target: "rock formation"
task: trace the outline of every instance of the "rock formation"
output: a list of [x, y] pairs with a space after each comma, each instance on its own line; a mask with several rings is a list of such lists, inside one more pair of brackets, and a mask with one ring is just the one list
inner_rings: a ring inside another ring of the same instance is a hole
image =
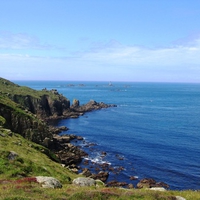
[[[14, 132], [18, 133], [25, 138], [34, 142], [42, 145], [48, 148], [55, 153], [60, 161], [67, 166], [77, 164], [82, 161], [82, 157], [86, 155], [80, 148], [70, 144], [70, 140], [76, 138], [76, 136], [66, 136], [58, 137], [53, 134], [57, 134], [63, 130], [67, 130], [67, 127], [55, 128], [48, 125], [48, 120], [52, 119], [56, 119], [74, 117], [78, 117], [86, 112], [103, 108], [107, 108], [111, 106], [103, 103], [98, 103], [95, 101], [91, 101], [84, 105], [80, 105], [79, 100], [75, 99], [73, 102], [72, 106], [70, 106], [70, 101], [56, 90], [55, 89], [49, 90], [45, 89], [38, 91], [32, 89], [24, 86], [20, 86], [0, 77], [0, 124]], [[76, 139], [84, 139], [80, 137]]]

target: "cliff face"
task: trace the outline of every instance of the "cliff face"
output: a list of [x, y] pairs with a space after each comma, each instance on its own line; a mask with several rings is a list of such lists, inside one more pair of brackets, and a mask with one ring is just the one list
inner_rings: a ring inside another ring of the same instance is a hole
[[16, 94], [10, 98], [17, 103], [21, 105], [26, 109], [32, 113], [43, 119], [46, 118], [62, 116], [64, 111], [65, 111], [70, 108], [70, 101], [68, 100], [63, 96], [59, 94], [56, 95], [56, 98], [53, 98], [47, 94], [44, 94], [38, 98], [36, 98], [30, 95], [22, 96], [24, 95], [18, 95]]
[[49, 118], [56, 118], [63, 115], [63, 112], [70, 108], [70, 101], [62, 95], [55, 90], [49, 91], [45, 89], [41, 91], [37, 91], [27, 87], [23, 87], [13, 83], [5, 79], [0, 78], [0, 115], [5, 121], [3, 126], [9, 129], [14, 132], [21, 134], [25, 138], [42, 145], [48, 146], [47, 137], [49, 142], [52, 140], [52, 134], [49, 129], [49, 126], [42, 120]]
[[4, 103], [0, 103], [0, 114], [5, 120], [4, 126], [14, 132], [18, 133], [23, 136], [23, 137], [36, 143], [44, 145], [44, 141], [46, 137], [52, 139], [52, 135], [49, 130], [48, 126], [43, 122], [42, 121], [37, 119], [34, 115], [30, 114], [27, 113], [22, 110], [19, 109], [21, 108], [16, 109]]
[[65, 97], [61, 94], [58, 93], [57, 90], [48, 90], [44, 89], [40, 91], [37, 91], [30, 88], [24, 86], [20, 86], [0, 77], [0, 95], [1, 95], [8, 98], [16, 103], [20, 105], [25, 109], [43, 119], [52, 117], [56, 118], [58, 116], [62, 116], [64, 111], [65, 111], [70, 108], [70, 101]]
[[[40, 91], [37, 91], [30, 88], [24, 86], [20, 86], [0, 77], [0, 117], [3, 117], [5, 120], [4, 126], [12, 130], [12, 131], [20, 134], [24, 137], [39, 144], [47, 146], [51, 145], [53, 138], [51, 131], [55, 131], [53, 129], [49, 130], [51, 128], [43, 120], [74, 117], [78, 117], [86, 112], [103, 108], [106, 108], [115, 105], [108, 105], [103, 103], [99, 103], [92, 101], [84, 105], [80, 106], [78, 100], [74, 100], [73, 104], [74, 105], [70, 106], [70, 101], [56, 90], [48, 90], [44, 89]], [[4, 120], [0, 120], [1, 124]]]

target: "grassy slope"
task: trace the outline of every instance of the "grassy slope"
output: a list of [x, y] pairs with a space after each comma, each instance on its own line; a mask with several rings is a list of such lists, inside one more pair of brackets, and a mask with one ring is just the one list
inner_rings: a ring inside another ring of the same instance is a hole
[[36, 98], [40, 98], [43, 95], [47, 95], [51, 97], [52, 99], [56, 99], [59, 97], [53, 93], [49, 91], [45, 90], [38, 91], [25, 86], [20, 86], [0, 77], [0, 93], [1, 91], [3, 96], [4, 95], [8, 96], [9, 94], [13, 96], [14, 95], [20, 95], [25, 96], [29, 95]]
[[[38, 199], [42, 200], [47, 199], [58, 199], [56, 200], [73, 199], [75, 200], [80, 199], [143, 199], [147, 200], [164, 199], [174, 199], [174, 196], [181, 196], [191, 200], [200, 199], [200, 192], [190, 191], [178, 191], [156, 192], [145, 190], [138, 190], [134, 189], [128, 190], [116, 188], [94, 187], [79, 188], [72, 185], [71, 182], [77, 175], [70, 172], [59, 164], [51, 160], [44, 152], [48, 152], [48, 149], [25, 139], [18, 134], [12, 133], [11, 131], [0, 126], [0, 199], [5, 200], [13, 200]], [[47, 91], [41, 91], [41, 94], [36, 92], [36, 91], [26, 87], [20, 87], [5, 80], [0, 78], [0, 91], [4, 91], [0, 95], [0, 103], [10, 106], [14, 111], [26, 115], [31, 115], [28, 117], [33, 117], [32, 115], [25, 112], [19, 105], [11, 101], [6, 95], [9, 93], [13, 94], [34, 95], [38, 97]], [[1, 180], [14, 180], [23, 177], [33, 177], [38, 175], [43, 176], [52, 176], [60, 180], [63, 185], [63, 189], [47, 189], [41, 188], [38, 184], [28, 183], [24, 185], [6, 184], [1, 183]], [[9, 151], [14, 151], [19, 155], [13, 162], [8, 160]], [[0, 125], [5, 124], [4, 118], [0, 117]]]

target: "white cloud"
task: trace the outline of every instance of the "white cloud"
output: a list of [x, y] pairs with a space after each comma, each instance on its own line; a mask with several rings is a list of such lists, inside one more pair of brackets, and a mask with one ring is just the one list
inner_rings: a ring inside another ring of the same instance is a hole
[[103, 49], [87, 52], [82, 54], [82, 59], [90, 61], [94, 61], [98, 62], [105, 63], [120, 65], [125, 65], [140, 66], [140, 65], [145, 66], [161, 66], [159, 67], [166, 66], [173, 66], [189, 64], [196, 64], [194, 65], [200, 64], [200, 43], [198, 39], [196, 44], [192, 46], [178, 46], [158, 48], [151, 49], [143, 47], [135, 46], [127, 46], [111, 47], [107, 47]]
[[[196, 39], [192, 45], [175, 45], [171, 47], [153, 48], [152, 49], [139, 46], [126, 46], [114, 41], [112, 41], [106, 44], [101, 43], [93, 45], [90, 50], [84, 52], [80, 52], [71, 56], [50, 57], [34, 56], [22, 54], [0, 54], [0, 68], [1, 74], [10, 79], [44, 79], [81, 80], [98, 80], [143, 81], [170, 81], [193, 82], [200, 82], [200, 39]], [[17, 37], [19, 39], [15, 39], [16, 43], [24, 44], [24, 46], [31, 46], [31, 39], [27, 41], [24, 36], [21, 40]], [[35, 44], [40, 45], [36, 41]], [[14, 73], [16, 77], [12, 77]]]

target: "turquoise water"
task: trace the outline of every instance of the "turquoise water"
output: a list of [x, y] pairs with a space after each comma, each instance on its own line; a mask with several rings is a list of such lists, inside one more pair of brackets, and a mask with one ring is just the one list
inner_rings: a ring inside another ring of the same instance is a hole
[[[77, 143], [90, 153], [89, 160], [99, 163], [107, 163], [111, 166], [116, 168], [121, 166], [125, 169], [118, 174], [110, 173], [109, 180], [117, 179], [115, 180], [136, 184], [138, 180], [134, 181], [129, 180], [129, 176], [136, 176], [139, 180], [146, 177], [153, 178], [157, 181], [163, 181], [170, 185], [170, 189], [200, 189], [200, 88], [200, 84], [144, 83], [112, 83], [112, 86], [104, 82], [74, 82], [14, 81], [21, 85], [25, 85], [38, 90], [45, 88], [50, 89], [56, 89], [68, 98], [72, 102], [74, 98], [79, 99], [81, 104], [87, 103], [91, 99], [101, 102], [102, 101], [109, 104], [116, 104], [116, 107], [101, 110], [88, 113], [77, 119], [70, 119], [58, 121], [58, 125], [66, 125], [70, 130], [66, 133], [72, 133], [83, 136], [87, 142], [95, 143], [96, 145], [89, 149], [83, 146], [85, 144]], [[104, 157], [100, 156], [102, 151], [106, 151], [107, 155]], [[119, 157], [124, 159], [118, 159]]]

